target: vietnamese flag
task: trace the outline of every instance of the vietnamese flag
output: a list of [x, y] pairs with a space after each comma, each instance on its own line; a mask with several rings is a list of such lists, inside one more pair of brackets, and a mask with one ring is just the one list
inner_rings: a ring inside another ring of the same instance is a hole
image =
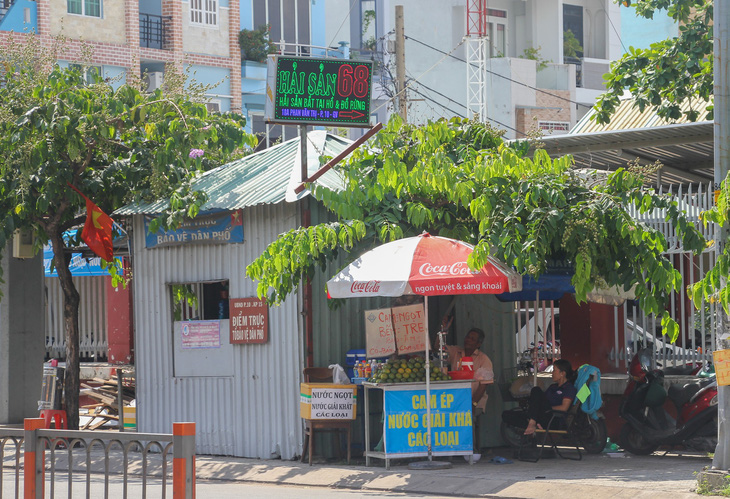
[[113, 251], [112, 236], [113, 220], [106, 214], [93, 202], [76, 188], [69, 184], [69, 185], [86, 200], [87, 216], [86, 221], [81, 236], [81, 238], [94, 253], [103, 259], [109, 262], [113, 260]]

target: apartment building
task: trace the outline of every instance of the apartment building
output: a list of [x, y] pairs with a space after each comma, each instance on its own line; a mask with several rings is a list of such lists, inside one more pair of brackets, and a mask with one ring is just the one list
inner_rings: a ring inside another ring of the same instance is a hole
[[82, 42], [91, 48], [91, 68], [117, 85], [124, 83], [128, 74], [145, 75], [150, 91], [163, 84], [165, 72], [174, 69], [187, 72], [187, 79], [208, 86], [205, 98], [210, 109], [223, 111], [240, 110], [240, 53], [237, 40], [239, 29], [239, 0], [128, 0], [122, 1], [102, 0], [0, 0], [0, 46], [6, 43], [11, 33], [20, 38], [32, 31], [39, 35], [42, 45], [50, 46], [54, 37], [62, 36], [66, 40], [59, 64], [64, 65], [82, 62]]

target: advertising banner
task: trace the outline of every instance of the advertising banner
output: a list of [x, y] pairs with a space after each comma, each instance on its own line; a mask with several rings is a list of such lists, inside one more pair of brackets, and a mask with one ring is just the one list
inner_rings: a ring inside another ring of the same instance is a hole
[[[384, 392], [384, 408], [385, 418], [384, 425], [386, 453], [404, 453], [427, 452], [428, 435], [427, 422], [427, 407], [426, 392], [423, 388], [416, 390], [388, 390]], [[430, 393], [432, 452], [447, 452], [472, 451], [473, 444], [472, 427], [471, 390], [469, 383], [462, 388], [432, 388]]]
[[275, 60], [275, 75], [268, 74], [267, 95], [267, 121], [318, 125], [329, 124], [336, 126], [369, 126], [372, 80], [372, 62], [341, 59], [277, 56]]
[[243, 230], [243, 218], [241, 209], [233, 212], [221, 212], [199, 216], [191, 220], [186, 220], [179, 229], [168, 231], [160, 231], [151, 235], [149, 231], [149, 224], [153, 220], [153, 216], [145, 216], [144, 220], [145, 226], [145, 247], [150, 248], [155, 248], [188, 244], [215, 244], [240, 243], [244, 241]]

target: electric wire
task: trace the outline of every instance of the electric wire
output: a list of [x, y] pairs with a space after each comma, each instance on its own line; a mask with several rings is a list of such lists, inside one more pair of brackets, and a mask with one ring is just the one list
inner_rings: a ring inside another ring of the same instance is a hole
[[460, 47], [464, 42], [463, 40], [458, 44], [448, 53], [443, 53], [445, 54], [442, 58], [421, 74], [416, 78], [407, 84], [390, 98], [371, 112], [374, 113], [393, 101], [409, 88], [413, 83], [418, 81], [418, 79], [424, 76], [431, 71], [436, 67], [442, 63], [447, 57], [451, 56], [451, 53]]
[[351, 4], [350, 8], [347, 14], [344, 18], [341, 24], [338, 29], [333, 36], [333, 38], [329, 44], [328, 45], [328, 46], [332, 46], [332, 44], [337, 37], [337, 36], [347, 20], [349, 19], [353, 9], [358, 0], [353, 0]]
[[[576, 105], [590, 108], [593, 106], [585, 104], [563, 97], [542, 89], [537, 88], [492, 71], [485, 69], [485, 72], [491, 74], [536, 91]], [[452, 49], [448, 54], [441, 50], [426, 43], [408, 36], [403, 36], [407, 39], [425, 46], [433, 50], [446, 55], [466, 64], [476, 67], [475, 65], [465, 60], [450, 54], [456, 49]], [[457, 47], [464, 43], [463, 40]]]
[[[410, 89], [417, 94], [445, 109], [457, 115], [461, 116], [461, 114], [456, 112], [452, 109], [420, 92], [414, 88]], [[529, 136], [525, 133], [501, 122], [492, 118], [486, 118], [490, 121], [500, 126], [515, 132], [524, 136], [527, 137]]]

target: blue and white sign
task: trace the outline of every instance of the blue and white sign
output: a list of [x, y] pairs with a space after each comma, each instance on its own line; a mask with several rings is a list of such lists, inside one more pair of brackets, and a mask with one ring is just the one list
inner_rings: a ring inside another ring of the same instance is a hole
[[[97, 257], [87, 259], [82, 257], [81, 253], [73, 253], [69, 267], [73, 276], [108, 276], [109, 272], [101, 267], [101, 259]], [[46, 277], [59, 277], [55, 266], [51, 271], [51, 265], [53, 258], [53, 253], [49, 244], [44, 247], [44, 265]]]
[[153, 220], [153, 216], [145, 216], [145, 244], [146, 248], [164, 247], [176, 245], [197, 244], [215, 244], [240, 243], [244, 241], [243, 232], [243, 218], [242, 209], [231, 212], [218, 212], [211, 214], [200, 215], [194, 219], [185, 221], [179, 229], [172, 231], [160, 231], [153, 234], [149, 234], [149, 223]]
[[[416, 390], [388, 390], [384, 392], [384, 412], [385, 452], [389, 454], [427, 452], [428, 435], [427, 422], [427, 407], [426, 392], [423, 388]], [[462, 388], [431, 388], [430, 393], [432, 449], [433, 453], [444, 452], [471, 452], [473, 447], [471, 398], [471, 388], [469, 383]]]

